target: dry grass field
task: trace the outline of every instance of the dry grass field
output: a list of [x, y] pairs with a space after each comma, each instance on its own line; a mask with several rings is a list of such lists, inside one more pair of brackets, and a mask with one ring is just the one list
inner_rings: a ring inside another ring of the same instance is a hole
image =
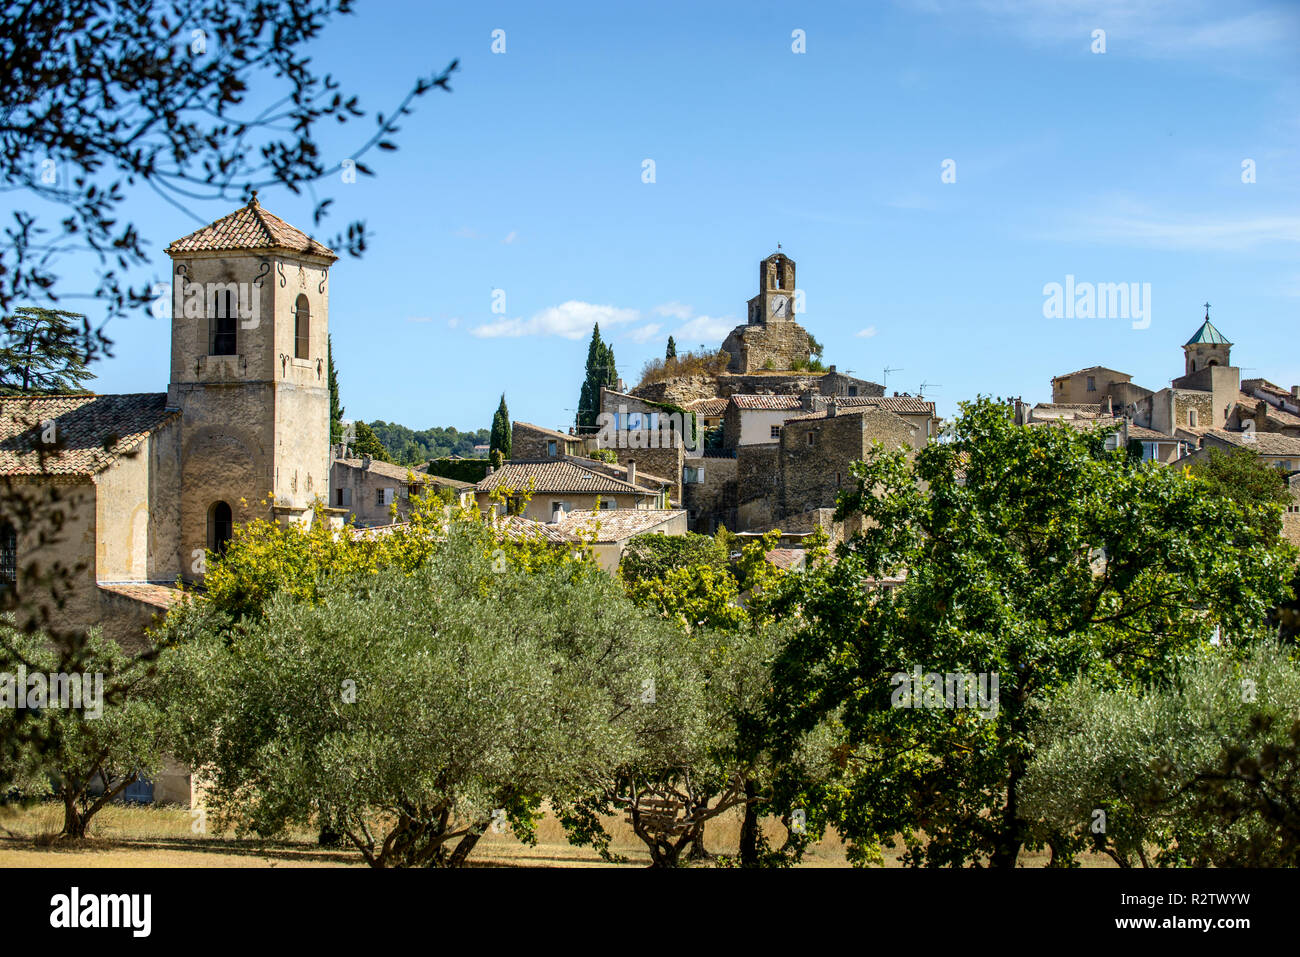
[[[52, 841], [61, 824], [61, 806], [47, 804], [25, 809], [0, 807], [0, 867], [139, 867], [143, 868], [236, 867], [365, 867], [364, 862], [354, 850], [318, 848], [314, 832], [301, 832], [273, 842], [237, 838], [234, 834], [193, 834], [191, 812], [180, 808], [115, 805], [100, 812], [92, 822], [88, 840], [78, 843]], [[469, 866], [526, 867], [610, 867], [593, 850], [569, 845], [558, 822], [548, 813], [539, 824], [537, 845], [525, 845], [508, 832], [486, 834], [472, 854]], [[740, 815], [725, 815], [711, 824], [706, 834], [706, 845], [713, 854], [734, 854], [738, 843]], [[844, 844], [831, 833], [805, 855], [802, 867], [847, 867]], [[615, 852], [629, 858], [631, 867], [646, 867], [649, 856], [623, 821], [611, 821]], [[1020, 861], [1023, 867], [1043, 866], [1043, 855], [1025, 853]], [[1085, 866], [1111, 866], [1109, 859], [1093, 857], [1084, 861]], [[896, 852], [886, 852], [885, 867], [898, 867]], [[774, 826], [768, 837], [776, 838], [779, 828]]]

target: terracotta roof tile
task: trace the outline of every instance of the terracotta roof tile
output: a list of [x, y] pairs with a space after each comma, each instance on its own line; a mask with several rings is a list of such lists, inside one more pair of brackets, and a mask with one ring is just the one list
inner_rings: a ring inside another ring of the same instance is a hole
[[566, 514], [559, 526], [568, 534], [585, 538], [601, 543], [621, 541], [636, 535], [652, 532], [656, 527], [686, 514], [683, 510], [610, 509], [595, 511], [590, 510], [574, 511]]
[[509, 487], [521, 492], [528, 487], [531, 479], [534, 483], [534, 492], [543, 494], [591, 492], [654, 494], [652, 490], [633, 485], [589, 468], [583, 468], [568, 460], [547, 460], [534, 462], [508, 462], [476, 484], [476, 491], [490, 491], [499, 487]]
[[[166, 393], [99, 395], [92, 394], [0, 397], [0, 475], [95, 475], [140, 444], [149, 433], [182, 414], [179, 410], [166, 408]], [[54, 443], [48, 446], [42, 441], [45, 430], [42, 422], [54, 421]]]
[[1282, 435], [1277, 433], [1257, 432], [1253, 442], [1245, 439], [1246, 432], [1235, 432], [1214, 428], [1206, 431], [1205, 436], [1207, 440], [1213, 439], [1231, 446], [1251, 449], [1262, 455], [1300, 456], [1300, 439]]
[[102, 590], [166, 610], [180, 603], [187, 593], [176, 587], [159, 583], [139, 582], [99, 582], [98, 587]]
[[683, 405], [684, 410], [695, 412], [700, 415], [711, 416], [723, 415], [728, 404], [728, 398], [715, 397], [694, 400]]
[[186, 236], [172, 242], [165, 250], [169, 255], [200, 251], [249, 250], [264, 250], [279, 249], [310, 254], [336, 260], [338, 256], [330, 249], [260, 206], [255, 193], [247, 205]]
[[935, 411], [935, 403], [916, 396], [877, 397], [867, 396], [836, 396], [839, 409], [867, 406], [902, 414], [926, 414], [933, 415]]
[[800, 409], [802, 404], [800, 396], [788, 395], [733, 394], [728, 400], [743, 410], [772, 411], [794, 409]]

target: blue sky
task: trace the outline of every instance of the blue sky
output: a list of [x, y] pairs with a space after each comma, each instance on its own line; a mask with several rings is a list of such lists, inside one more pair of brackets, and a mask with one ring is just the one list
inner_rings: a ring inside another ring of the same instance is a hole
[[[995, 0], [876, 3], [371, 3], [329, 28], [313, 49], [315, 66], [331, 71], [371, 109], [389, 110], [414, 77], [461, 58], [451, 95], [430, 92], [402, 124], [398, 152], [373, 157], [377, 177], [321, 187], [336, 200], [324, 233], [363, 217], [374, 235], [364, 260], [342, 259], [331, 272], [331, 328], [348, 416], [426, 426], [486, 427], [503, 390], [513, 417], [556, 428], [572, 422], [592, 320], [599, 319], [629, 386], [672, 333], [680, 348], [719, 345], [756, 291], [757, 262], [780, 245], [796, 261], [807, 308], [800, 320], [825, 346], [825, 361], [877, 382], [889, 365], [888, 390], [916, 392], [923, 380], [945, 416], [976, 393], [1050, 399], [1050, 376], [1099, 363], [1157, 390], [1182, 371], [1181, 345], [1198, 326], [1206, 299], [1244, 374], [1300, 384], [1300, 5], [1261, 3], [1038, 3]], [[164, 390], [168, 371], [168, 326], [143, 315], [112, 323], [117, 355], [100, 367], [99, 392]], [[1128, 319], [1044, 319], [1044, 284], [1075, 281], [1150, 283], [1151, 325], [1137, 330]], [[152, 243], [153, 266], [133, 278], [168, 277], [164, 245], [200, 225], [142, 191], [126, 209]], [[311, 227], [310, 201], [267, 189], [262, 204], [298, 226]], [[368, 124], [329, 132], [326, 145], [344, 156], [371, 131]], [[67, 289], [88, 284], [76, 263], [63, 263]], [[206, 222], [234, 207], [215, 203], [193, 209]], [[492, 30], [505, 30], [506, 53], [492, 54]], [[492, 290], [505, 290], [506, 313], [492, 313]], [[1242, 161], [1254, 160], [1257, 182], [1242, 183]], [[793, 30], [806, 32], [806, 53], [792, 53]], [[643, 160], [655, 161], [655, 183], [642, 182]], [[1092, 53], [1096, 29], [1105, 30], [1105, 53]], [[947, 159], [955, 162], [956, 182], [940, 181]]]

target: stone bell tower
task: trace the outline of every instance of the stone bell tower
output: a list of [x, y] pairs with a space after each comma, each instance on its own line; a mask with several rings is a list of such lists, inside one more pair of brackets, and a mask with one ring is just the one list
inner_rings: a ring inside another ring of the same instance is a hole
[[730, 355], [728, 370], [732, 372], [790, 371], [796, 362], [809, 360], [810, 336], [794, 319], [796, 305], [802, 306], [802, 296], [795, 288], [795, 262], [779, 250], [759, 263], [759, 291], [748, 303], [747, 323], [732, 330], [721, 347]]
[[336, 253], [261, 207], [255, 194], [246, 206], [173, 243], [165, 250], [174, 262], [169, 406], [182, 410], [180, 445], [180, 526], [182, 577], [193, 579], [203, 577], [202, 549], [221, 550], [236, 524], [260, 517], [282, 521], [308, 520], [315, 500], [328, 504], [329, 462], [329, 399], [327, 357], [329, 270]]
[[1230, 358], [1231, 343], [1209, 320], [1209, 305], [1207, 301], [1205, 320], [1184, 346], [1185, 358], [1185, 374], [1189, 375], [1212, 366], [1231, 367]]

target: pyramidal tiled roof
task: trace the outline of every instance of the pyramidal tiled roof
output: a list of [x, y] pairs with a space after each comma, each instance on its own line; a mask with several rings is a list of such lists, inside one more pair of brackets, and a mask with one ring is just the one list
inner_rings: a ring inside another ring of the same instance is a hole
[[[115, 460], [138, 446], [149, 433], [180, 414], [179, 410], [166, 408], [166, 393], [105, 395], [77, 394], [0, 397], [0, 475], [94, 475], [111, 465]], [[53, 442], [46, 445], [44, 438], [52, 434]], [[46, 423], [52, 420], [54, 429], [47, 431]]]
[[330, 249], [260, 206], [255, 190], [248, 204], [204, 227], [171, 243], [165, 251], [171, 254], [202, 251], [249, 250], [280, 249], [337, 259], [337, 255]]
[[1213, 344], [1232, 345], [1210, 321], [1208, 315], [1202, 324], [1186, 345], [1201, 344]]

